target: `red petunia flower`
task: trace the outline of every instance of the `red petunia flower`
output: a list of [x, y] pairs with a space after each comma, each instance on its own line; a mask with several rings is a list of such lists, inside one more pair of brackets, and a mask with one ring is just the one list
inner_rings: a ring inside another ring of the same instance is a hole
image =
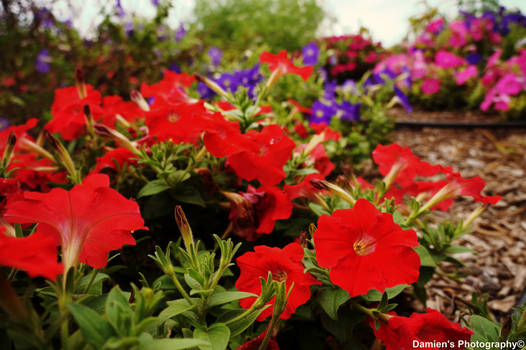
[[104, 169], [110, 169], [117, 170], [117, 166], [122, 170], [125, 164], [136, 165], [138, 164], [136, 160], [137, 156], [129, 150], [123, 147], [119, 147], [108, 152], [104, 156], [97, 158], [96, 166], [90, 174], [94, 174], [99, 173]]
[[5, 228], [0, 226], [0, 265], [8, 266], [26, 271], [30, 277], [42, 276], [52, 280], [56, 280], [57, 275], [63, 272], [63, 268], [62, 264], [58, 262], [58, 242], [56, 238], [38, 231], [26, 237], [20, 238], [13, 237], [5, 235]]
[[[308, 273], [304, 273], [305, 268], [302, 262], [304, 255], [303, 248], [297, 243], [291, 243], [282, 249], [274, 247], [262, 246], [258, 246], [254, 247], [254, 252], [248, 252], [237, 258], [236, 262], [240, 269], [240, 275], [235, 285], [238, 290], [257, 294], [261, 294], [261, 285], [259, 277], [267, 278], [269, 270], [272, 274], [272, 278], [277, 281], [286, 281], [287, 291], [294, 284], [293, 288], [288, 300], [285, 310], [280, 316], [281, 319], [289, 319], [296, 309], [308, 301], [311, 295], [310, 288], [313, 284], [322, 284]], [[257, 320], [264, 321], [267, 317], [272, 316], [273, 308], [269, 307], [260, 314]], [[245, 309], [250, 307], [256, 298], [254, 297], [241, 299], [240, 304]], [[273, 305], [274, 299], [269, 302]]]
[[390, 214], [381, 212], [365, 199], [359, 199], [352, 209], [336, 210], [331, 216], [323, 215], [318, 219], [318, 227], [314, 235], [314, 239], [317, 260], [320, 266], [330, 269], [330, 278], [332, 282], [347, 291], [351, 297], [365, 294], [371, 289], [375, 289], [381, 292], [388, 288], [401, 284], [410, 284], [417, 281], [419, 273], [420, 261], [419, 256], [412, 248], [418, 246], [417, 236], [414, 230], [402, 230], [393, 220]]
[[84, 106], [88, 104], [94, 120], [98, 120], [102, 112], [100, 105], [101, 101], [101, 95], [98, 91], [94, 90], [93, 86], [86, 84], [87, 97], [80, 99], [77, 87], [74, 86], [55, 90], [55, 98], [51, 110], [53, 118], [44, 128], [52, 134], [59, 133], [66, 141], [74, 140], [85, 132], [86, 118], [84, 111]]
[[[227, 165], [230, 165], [237, 175], [241, 178], [250, 181], [256, 179], [263, 185], [272, 186], [277, 184], [286, 177], [283, 167], [290, 158], [295, 145], [294, 141], [284, 134], [281, 128], [277, 125], [268, 125], [259, 132], [251, 130], [244, 135], [243, 144], [244, 150], [241, 148], [238, 153], [235, 153], [227, 157]], [[250, 142], [246, 144], [246, 139]]]
[[145, 114], [143, 110], [135, 103], [123, 100], [120, 96], [105, 96], [102, 100], [103, 105], [101, 117], [100, 117], [102, 124], [112, 127], [114, 127], [117, 116], [118, 115], [130, 122], [135, 122], [135, 120], [141, 117]]
[[316, 173], [314, 174], [310, 174], [304, 177], [302, 181], [298, 184], [294, 185], [284, 185], [284, 192], [287, 193], [290, 199], [302, 198], [306, 198], [313, 199], [317, 193], [323, 192], [319, 189], [318, 189], [312, 185], [311, 181], [312, 179], [323, 180], [326, 178], [320, 173]]
[[256, 189], [252, 186], [248, 186], [247, 192], [238, 194], [226, 192], [224, 193], [232, 202], [229, 217], [233, 225], [233, 232], [249, 241], [255, 240], [262, 234], [272, 233], [276, 220], [288, 219], [292, 213], [292, 206], [291, 199], [277, 187], [263, 186]]
[[109, 186], [109, 179], [107, 175], [97, 174], [86, 178], [82, 184], [74, 187], [69, 191], [60, 188], [56, 188], [47, 193], [24, 192], [24, 200], [8, 202], [4, 216], [8, 222], [23, 223], [39, 223], [38, 229], [41, 233], [54, 238], [61, 242], [62, 250], [62, 258], [66, 271], [80, 261], [96, 268], [101, 268], [106, 265], [108, 252], [120, 248], [125, 244], [136, 244], [130, 232], [134, 230], [145, 229], [143, 220], [136, 202], [127, 199]]
[[485, 181], [481, 178], [477, 176], [469, 179], [464, 178], [457, 172], [452, 171], [451, 167], [441, 167], [446, 176], [447, 180], [438, 182], [437, 184], [441, 184], [442, 188], [435, 187], [433, 195], [425, 205], [423, 209], [429, 209], [435, 207], [441, 208], [447, 210], [451, 204], [454, 197], [459, 196], [471, 196], [475, 201], [484, 203], [485, 204], [496, 204], [501, 198], [501, 196], [485, 196], [481, 195], [481, 192], [485, 186]]
[[330, 128], [327, 124], [323, 123], [311, 123], [310, 126], [315, 132], [317, 134], [321, 134], [323, 131], [325, 138], [324, 136], [324, 141], [332, 140], [337, 141], [341, 138], [341, 133], [335, 130]]
[[434, 166], [421, 160], [412, 153], [408, 146], [402, 147], [395, 143], [387, 146], [379, 145], [378, 144], [372, 154], [375, 163], [379, 166], [379, 171], [382, 175], [388, 177], [393, 182], [397, 182], [403, 186], [409, 186], [416, 176], [432, 176], [441, 171], [442, 167], [438, 165]]
[[189, 87], [195, 82], [195, 78], [193, 76], [183, 73], [179, 74], [165, 69], [163, 80], [155, 84], [149, 85], [142, 83], [141, 90], [142, 95], [146, 97], [155, 97], [156, 99], [153, 106], [160, 101], [157, 100], [169, 101], [173, 103], [178, 102], [188, 103], [195, 102], [184, 93], [182, 87]]
[[262, 63], [268, 63], [270, 69], [273, 73], [276, 72], [276, 79], [280, 76], [286, 74], [295, 74], [301, 76], [305, 82], [312, 74], [313, 70], [312, 66], [299, 67], [295, 66], [289, 58], [288, 58], [286, 50], [282, 50], [277, 54], [273, 54], [266, 51], [260, 55], [259, 60]]
[[[407, 350], [415, 348], [413, 341], [423, 342], [439, 344], [447, 343], [447, 348], [459, 350], [465, 349], [465, 346], [458, 346], [460, 341], [469, 342], [473, 333], [472, 331], [466, 328], [462, 328], [458, 323], [451, 322], [443, 315], [438, 311], [428, 308], [425, 313], [413, 313], [409, 318], [397, 316], [390, 317], [387, 324], [383, 323], [378, 330], [374, 330], [376, 337], [381, 339], [387, 350]], [[444, 346], [426, 346], [426, 349], [438, 349], [445, 348]]]

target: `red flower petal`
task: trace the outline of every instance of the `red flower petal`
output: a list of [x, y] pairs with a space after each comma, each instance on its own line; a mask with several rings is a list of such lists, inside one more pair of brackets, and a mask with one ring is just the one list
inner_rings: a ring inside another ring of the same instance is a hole
[[330, 277], [332, 282], [346, 290], [352, 297], [365, 294], [371, 289], [376, 289], [382, 292], [386, 289], [401, 284], [411, 284], [418, 279], [420, 260], [417, 253], [411, 248], [418, 245], [416, 233], [412, 230], [402, 230], [393, 220], [391, 214], [379, 212], [371, 203], [364, 199], [359, 199], [352, 209], [336, 210], [331, 216], [323, 215], [318, 219], [318, 227], [314, 235], [314, 241], [316, 249], [316, 258], [321, 267], [330, 268]]

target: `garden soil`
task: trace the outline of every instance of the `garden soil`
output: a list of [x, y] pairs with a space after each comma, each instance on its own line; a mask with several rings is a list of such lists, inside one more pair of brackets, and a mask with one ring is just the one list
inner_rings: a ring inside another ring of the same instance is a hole
[[[466, 313], [474, 292], [489, 294], [489, 309], [498, 320], [509, 314], [512, 308], [520, 302], [525, 302], [526, 274], [526, 128], [471, 128], [454, 129], [440, 128], [397, 128], [392, 135], [393, 142], [409, 146], [414, 153], [422, 159], [431, 163], [451, 166], [456, 171], [460, 171], [463, 177], [481, 176], [486, 182], [485, 195], [502, 195], [498, 204], [491, 206], [474, 222], [472, 231], [454, 243], [470, 248], [477, 253], [458, 253], [454, 256], [465, 265], [460, 271], [467, 276], [456, 280], [445, 276], [455, 271], [453, 265], [445, 265], [441, 275], [436, 274], [428, 286], [428, 307], [436, 309], [448, 316], [452, 320], [458, 321]], [[439, 212], [435, 214], [437, 221], [466, 217], [479, 205], [468, 197], [457, 198], [454, 205], [447, 213]], [[475, 115], [467, 115], [460, 113], [435, 113], [425, 120], [456, 121], [482, 120]], [[412, 118], [399, 113], [395, 118], [406, 120], [421, 118], [425, 113], [414, 114]], [[424, 312], [421, 303], [414, 302], [414, 306]]]

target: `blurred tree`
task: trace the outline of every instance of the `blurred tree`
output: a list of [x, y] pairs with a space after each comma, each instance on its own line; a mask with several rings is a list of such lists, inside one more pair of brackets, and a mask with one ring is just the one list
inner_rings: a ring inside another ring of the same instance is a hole
[[199, 32], [203, 42], [210, 40], [211, 45], [227, 50], [231, 49], [239, 51], [266, 44], [272, 52], [283, 49], [290, 50], [298, 50], [304, 45], [315, 38], [317, 29], [326, 15], [318, 0], [219, 0], [215, 1], [203, 0], [196, 0], [194, 12], [195, 20], [192, 26]]

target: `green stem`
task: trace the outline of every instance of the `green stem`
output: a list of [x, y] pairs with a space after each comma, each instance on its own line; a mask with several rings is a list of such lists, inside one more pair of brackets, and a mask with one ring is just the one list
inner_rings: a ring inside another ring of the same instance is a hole
[[95, 279], [95, 278], [98, 273], [98, 269], [93, 269], [91, 273], [91, 277], [87, 285], [87, 286], [84, 291], [85, 295], [88, 292]]
[[279, 314], [278, 317], [274, 317], [277, 315], [273, 314], [272, 317], [271, 321], [268, 328], [264, 338], [259, 347], [258, 350], [266, 350], [274, 329], [275, 329], [279, 321]]
[[172, 271], [168, 273], [177, 289], [189, 304], [192, 304], [192, 301], [190, 297], [184, 289], [178, 280], [174, 271]]
[[251, 307], [241, 314], [237, 316], [232, 319], [225, 322], [226, 325], [239, 321], [247, 317], [256, 310], [262, 307], [261, 299], [259, 298], [255, 300]]

